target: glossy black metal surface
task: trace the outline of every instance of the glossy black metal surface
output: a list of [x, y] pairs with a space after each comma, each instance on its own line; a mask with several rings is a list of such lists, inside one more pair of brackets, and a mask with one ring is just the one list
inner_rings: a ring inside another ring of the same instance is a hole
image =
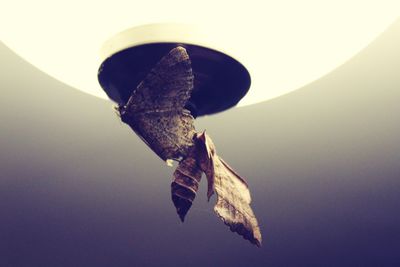
[[143, 80], [146, 75], [159, 60], [172, 49], [179, 45], [185, 47], [191, 59], [193, 72], [195, 77], [194, 84], [194, 89], [187, 106], [195, 117], [219, 112], [235, 106], [239, 101], [246, 94], [249, 89], [251, 81], [249, 73], [244, 66], [230, 56], [214, 50], [199, 46], [193, 45], [173, 43], [156, 43], [154, 44], [148, 44], [132, 47], [121, 51], [111, 56], [105, 60], [99, 68], [98, 77], [100, 84], [111, 100], [121, 104], [126, 103], [132, 91]]

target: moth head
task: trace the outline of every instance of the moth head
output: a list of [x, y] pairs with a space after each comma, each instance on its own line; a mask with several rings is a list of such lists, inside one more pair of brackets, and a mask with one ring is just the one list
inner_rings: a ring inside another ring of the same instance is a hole
[[114, 110], [118, 117], [120, 117], [123, 122], [125, 122], [124, 118], [126, 114], [127, 108], [126, 110], [126, 105], [120, 104], [115, 106], [114, 105]]

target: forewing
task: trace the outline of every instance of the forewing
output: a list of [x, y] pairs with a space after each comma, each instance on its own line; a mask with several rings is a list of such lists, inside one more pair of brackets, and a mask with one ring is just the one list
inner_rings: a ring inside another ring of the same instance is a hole
[[193, 137], [195, 133], [194, 124], [194, 119], [188, 110], [184, 109], [185, 104], [190, 97], [193, 87], [193, 75], [189, 57], [186, 51], [183, 47], [178, 47], [171, 50], [167, 55], [162, 58], [133, 92], [126, 105], [119, 108], [122, 121], [130, 125], [131, 127], [155, 153], [164, 160], [173, 159], [177, 160], [186, 156], [187, 152], [193, 144]]
[[217, 214], [224, 222], [224, 223], [230, 227], [231, 231], [236, 232], [251, 242], [259, 246], [261, 245], [261, 235], [257, 220], [250, 206], [251, 199], [249, 189], [239, 176], [237, 176], [220, 158], [215, 161], [214, 167], [215, 171], [214, 186], [217, 197], [217, 202], [213, 209]]
[[209, 197], [214, 191], [217, 196], [217, 201], [214, 210], [227, 226], [229, 226], [231, 231], [236, 232], [255, 245], [260, 246], [262, 238], [257, 220], [250, 206], [251, 200], [250, 193], [247, 185], [243, 178], [241, 177], [227, 164], [216, 154], [215, 148], [210, 138], [204, 133], [198, 135], [197, 141], [201, 156], [201, 167], [206, 174], [209, 184]]
[[195, 130], [193, 122], [194, 120], [189, 111], [184, 109], [180, 113], [179, 111], [163, 112], [157, 112], [142, 114], [137, 114], [131, 117], [129, 121], [127, 122], [131, 127], [145, 142], [153, 151], [165, 161], [169, 159], [179, 160], [185, 157], [193, 145], [193, 137], [195, 133]]
[[132, 112], [136, 113], [154, 111], [182, 110], [191, 94], [193, 87], [193, 83], [194, 77], [192, 71], [190, 59], [186, 51], [183, 47], [176, 47], [160, 60], [133, 92], [126, 105]]

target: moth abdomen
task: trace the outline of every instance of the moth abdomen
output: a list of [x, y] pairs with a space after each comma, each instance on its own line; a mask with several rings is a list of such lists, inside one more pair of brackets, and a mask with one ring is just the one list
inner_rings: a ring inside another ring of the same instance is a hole
[[179, 216], [182, 222], [183, 222], [186, 215], [192, 205], [199, 187], [199, 183], [201, 179], [202, 172], [198, 166], [196, 160], [192, 153], [187, 157], [181, 161], [178, 166], [174, 173], [174, 179], [171, 184], [171, 188], [172, 200]]

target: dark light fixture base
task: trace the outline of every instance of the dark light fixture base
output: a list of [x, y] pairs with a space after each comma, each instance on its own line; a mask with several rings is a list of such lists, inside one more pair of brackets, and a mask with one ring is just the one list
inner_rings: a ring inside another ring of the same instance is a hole
[[216, 50], [198, 45], [174, 42], [159, 42], [137, 45], [126, 48], [112, 54], [103, 61], [98, 72], [98, 79], [103, 89], [112, 100], [119, 104], [125, 104], [128, 100], [132, 92], [159, 60], [172, 49], [178, 46], [184, 47], [187, 51], [191, 60], [194, 77], [194, 87], [192, 95], [188, 102], [187, 107], [195, 117], [221, 112], [234, 106], [242, 99], [249, 90], [251, 81], [249, 72], [241, 63], [224, 53]]

